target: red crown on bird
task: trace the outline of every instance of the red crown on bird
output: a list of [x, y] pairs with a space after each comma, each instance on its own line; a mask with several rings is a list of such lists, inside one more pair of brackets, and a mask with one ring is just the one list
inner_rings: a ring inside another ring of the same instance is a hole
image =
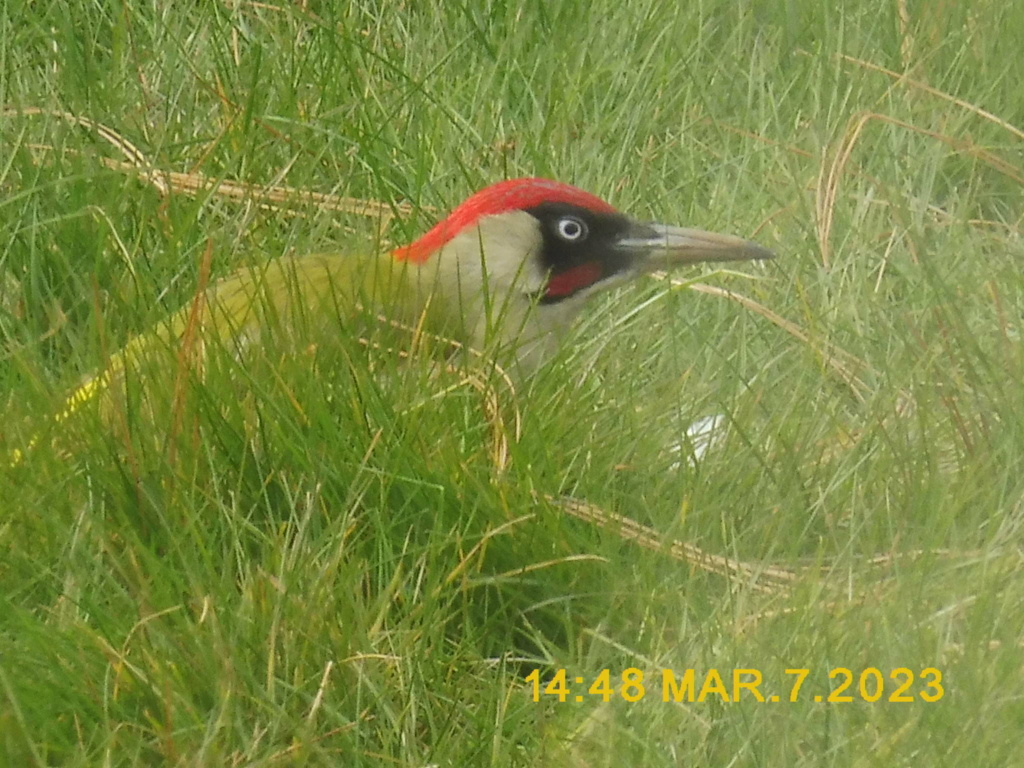
[[475, 224], [481, 217], [530, 208], [548, 202], [573, 204], [598, 213], [615, 213], [616, 209], [605, 201], [588, 192], [568, 184], [543, 178], [527, 177], [498, 182], [473, 194], [458, 206], [443, 220], [421, 237], [412, 243], [395, 249], [392, 255], [397, 259], [421, 263], [466, 228]]

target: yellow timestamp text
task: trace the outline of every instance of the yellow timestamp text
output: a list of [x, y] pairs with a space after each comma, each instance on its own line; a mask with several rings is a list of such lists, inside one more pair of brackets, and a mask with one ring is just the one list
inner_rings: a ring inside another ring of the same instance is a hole
[[638, 702], [649, 696], [663, 702], [686, 703], [702, 703], [710, 700], [732, 703], [748, 700], [765, 703], [809, 701], [825, 703], [873, 702], [911, 703], [916, 701], [937, 702], [945, 695], [942, 671], [932, 666], [915, 671], [907, 667], [898, 667], [885, 672], [873, 666], [858, 671], [836, 666], [827, 671], [827, 685], [816, 686], [822, 693], [813, 693], [803, 685], [811, 674], [809, 667], [784, 669], [784, 676], [773, 686], [769, 687], [761, 670], [755, 668], [709, 669], [701, 671], [691, 668], [683, 670], [663, 669], [650, 675], [633, 666], [614, 676], [610, 669], [602, 669], [591, 679], [569, 675], [566, 669], [557, 669], [551, 677], [542, 680], [540, 669], [534, 669], [524, 680], [532, 685], [533, 701], [580, 702], [599, 699], [606, 703], [616, 696], [627, 702]]

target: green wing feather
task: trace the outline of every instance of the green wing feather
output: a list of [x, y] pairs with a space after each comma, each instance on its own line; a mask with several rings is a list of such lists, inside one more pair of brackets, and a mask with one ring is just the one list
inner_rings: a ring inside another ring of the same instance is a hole
[[[219, 343], [241, 349], [257, 340], [266, 328], [288, 328], [320, 318], [335, 320], [360, 311], [372, 311], [400, 323], [415, 324], [432, 303], [423, 268], [394, 260], [388, 253], [367, 259], [330, 253], [300, 257], [275, 259], [259, 267], [244, 268], [220, 280], [154, 328], [134, 337], [110, 359], [106, 368], [77, 388], [65, 401], [60, 411], [52, 419], [55, 425], [65, 421], [88, 404], [107, 399], [123, 384], [125, 372], [142, 366], [147, 359], [197, 343]], [[40, 439], [37, 434], [23, 449], [10, 452], [9, 465], [18, 465]], [[432, 307], [430, 314], [436, 318], [438, 310]]]

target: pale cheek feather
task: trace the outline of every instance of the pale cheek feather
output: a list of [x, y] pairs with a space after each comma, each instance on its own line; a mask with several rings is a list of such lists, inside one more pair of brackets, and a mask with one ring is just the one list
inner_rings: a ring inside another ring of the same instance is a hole
[[537, 297], [545, 289], [548, 277], [541, 265], [540, 257], [543, 241], [536, 218], [523, 211], [513, 211], [484, 218], [452, 239], [420, 268], [420, 281], [428, 281], [442, 294], [447, 305], [461, 307], [461, 326], [458, 330], [459, 339], [478, 349], [494, 349], [494, 345], [515, 349], [515, 356], [521, 368], [535, 369], [556, 350], [565, 332], [577, 316], [590, 289], [556, 303], [538, 306]]
[[505, 339], [519, 334], [533, 301], [531, 295], [543, 287], [545, 276], [540, 272], [538, 256], [542, 242], [535, 220], [527, 213], [515, 211], [481, 219], [477, 225], [469, 227], [442, 247], [422, 268], [450, 306], [460, 306], [463, 334], [471, 344], [484, 344], [496, 331]]

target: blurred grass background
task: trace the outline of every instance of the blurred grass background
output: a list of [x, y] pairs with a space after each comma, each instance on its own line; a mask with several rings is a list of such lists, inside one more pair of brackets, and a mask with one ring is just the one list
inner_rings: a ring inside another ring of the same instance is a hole
[[[207, 2], [145, 5], [71, 0], [64, 4], [7, 2], [0, 13], [0, 448], [6, 456], [42, 435], [20, 464], [0, 467], [0, 760], [12, 765], [797, 766], [1017, 765], [1024, 619], [1020, 526], [1024, 518], [1021, 191], [1024, 178], [1023, 18], [1011, 3], [888, 0], [825, 5], [808, 2], [342, 3]], [[514, 175], [548, 175], [588, 189], [638, 217], [748, 235], [780, 254], [767, 268], [650, 280], [596, 301], [558, 358], [527, 385], [436, 370], [426, 358], [396, 363], [400, 331], [367, 346], [347, 334], [269, 336], [241, 362], [212, 350], [201, 376], [170, 359], [165, 374], [129, 380], [131, 406], [114, 419], [87, 410], [55, 425], [65, 397], [126, 341], [195, 297], [206, 259], [213, 278], [285, 253], [374, 250], [413, 238], [472, 190]], [[533, 700], [528, 671], [584, 677], [641, 670], [758, 668], [781, 701], [663, 703], [654, 684], [641, 702]], [[826, 704], [832, 667], [879, 668], [886, 677], [884, 700]], [[890, 703], [891, 669], [941, 669], [943, 698]], [[686, 430], [697, 419], [720, 414], [724, 430], [699, 460]], [[798, 702], [788, 703], [787, 667], [811, 669]]]

